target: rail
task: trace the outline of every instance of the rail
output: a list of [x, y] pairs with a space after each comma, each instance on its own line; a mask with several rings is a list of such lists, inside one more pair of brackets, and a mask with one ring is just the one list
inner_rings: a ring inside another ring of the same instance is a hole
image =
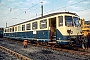
[[1, 49], [15, 56], [21, 60], [33, 60], [29, 58], [18, 53], [6, 48], [2, 46], [0, 46], [0, 50]]

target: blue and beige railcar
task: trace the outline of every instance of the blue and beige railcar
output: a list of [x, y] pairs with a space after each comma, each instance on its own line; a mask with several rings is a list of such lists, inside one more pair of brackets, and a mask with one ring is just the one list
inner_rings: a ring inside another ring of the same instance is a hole
[[77, 43], [75, 42], [80, 40], [75, 38], [78, 36], [80, 39], [81, 34], [82, 36], [81, 31], [82, 33], [81, 27], [79, 21], [79, 17], [76, 13], [66, 12], [57, 12], [59, 13], [54, 13], [46, 15], [42, 17], [40, 17], [24, 22], [14, 25], [8, 27], [4, 29], [4, 37], [15, 39], [19, 39], [22, 40], [27, 39], [31, 41], [46, 42], [56, 42], [58, 44], [64, 44]]

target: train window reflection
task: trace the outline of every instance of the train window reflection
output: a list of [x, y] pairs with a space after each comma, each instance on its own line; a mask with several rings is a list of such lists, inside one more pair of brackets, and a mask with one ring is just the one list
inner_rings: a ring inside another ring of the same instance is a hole
[[45, 19], [46, 20], [41, 20], [40, 23], [40, 29], [48, 28], [47, 27], [47, 20]]
[[21, 26], [18, 26], [18, 31], [21, 31]]
[[32, 30], [37, 29], [38, 26], [36, 25], [38, 25], [37, 22], [33, 22], [32, 25], [32, 29], [34, 29]]
[[30, 30], [31, 28], [31, 24], [29, 23], [30, 24], [26, 24], [26, 30]]
[[65, 16], [65, 25], [68, 26], [68, 27], [73, 25], [73, 24], [72, 21], [73, 23], [72, 16]]
[[17, 31], [17, 27], [15, 27], [15, 31]]
[[76, 26], [79, 26], [80, 25], [78, 17], [73, 17], [74, 21], [74, 25]]

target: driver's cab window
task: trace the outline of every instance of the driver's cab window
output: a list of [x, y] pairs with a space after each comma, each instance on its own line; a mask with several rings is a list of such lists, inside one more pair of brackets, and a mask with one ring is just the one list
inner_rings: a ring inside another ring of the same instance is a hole
[[80, 27], [79, 18], [77, 17], [73, 17], [74, 21], [74, 25], [78, 27], [79, 25]]
[[69, 26], [67, 27], [73, 26], [73, 21], [72, 16], [65, 16], [65, 26]]

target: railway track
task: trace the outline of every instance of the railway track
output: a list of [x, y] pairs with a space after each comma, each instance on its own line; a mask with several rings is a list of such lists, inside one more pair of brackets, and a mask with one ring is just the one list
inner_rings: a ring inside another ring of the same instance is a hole
[[[44, 43], [37, 43], [39, 44], [35, 43], [37, 44], [33, 43], [35, 44], [30, 43], [30, 45], [37, 46], [44, 48], [50, 49], [54, 50], [61, 51], [68, 53], [81, 55], [85, 56], [90, 57], [90, 48], [89, 50], [81, 49], [83, 48], [79, 48], [73, 47], [75, 48], [71, 47], [66, 47], [58, 45], [52, 45], [54, 44], [48, 45], [50, 44], [44, 45], [42, 44]], [[63, 47], [64, 47], [64, 48], [63, 49]]]
[[[56, 48], [56, 45], [50, 44], [52, 45], [47, 44], [47, 45], [44, 44], [43, 46], [43, 43], [34, 43], [34, 44], [29, 42], [29, 45], [38, 46], [44, 48], [50, 49], [54, 50], [61, 51], [69, 53], [74, 54], [82, 55], [90, 57], [90, 53], [89, 50], [87, 50], [79, 48], [74, 48], [70, 47], [66, 48], [68, 47], [64, 48], [66, 47], [62, 48], [63, 47], [59, 45], [58, 44]], [[18, 41], [16, 42], [20, 42], [22, 41]], [[15, 42], [17, 41], [15, 40], [14, 40]], [[12, 41], [12, 40], [11, 39], [11, 41]]]
[[4, 50], [4, 51], [9, 53], [13, 55], [21, 60], [31, 60], [31, 59], [20, 54], [11, 50], [6, 48], [2, 46], [0, 46], [0, 49]]
[[[29, 43], [29, 46], [34, 46], [37, 47], [35, 46], [43, 48], [44, 50], [44, 48], [53, 50], [62, 52], [69, 53], [73, 55], [81, 55], [85, 56], [90, 57], [90, 53], [88, 53], [88, 52], [84, 50], [83, 52], [80, 50], [75, 50], [77, 51], [74, 50], [64, 49], [60, 47], [55, 47], [51, 45], [48, 46], [40, 44], [35, 44]], [[10, 43], [14, 42], [21, 43], [19, 44], [23, 43], [21, 41], [11, 40], [9, 41], [13, 41]], [[33, 54], [28, 52], [30, 55], [34, 56], [35, 55], [35, 56], [39, 53], [34, 53], [34, 55]], [[44, 51], [45, 55], [47, 52], [45, 49]], [[40, 53], [42, 51], [41, 49]], [[29, 48], [32, 49], [31, 47]], [[49, 51], [48, 53], [50, 53]], [[2, 40], [3, 40], [3, 39], [2, 38]], [[27, 49], [27, 51], [28, 51], [28, 50]], [[45, 51], [46, 51], [46, 52], [45, 53]], [[41, 60], [42, 60], [42, 59], [41, 58]]]
[[[67, 48], [63, 47], [65, 48], [59, 47], [55, 47], [55, 44], [54, 46], [52, 45], [47, 46], [43, 45], [39, 44], [41, 45], [37, 44], [31, 44], [29, 45], [38, 46], [44, 48], [50, 49], [54, 50], [61, 51], [68, 53], [75, 54], [82, 55], [90, 57], [90, 51], [89, 53], [90, 50], [87, 50], [79, 48], [73, 48], [71, 47], [72, 48], [68, 47], [70, 48], [65, 47]], [[60, 46], [60, 45], [59, 44], [59, 46]]]
[[1, 49], [0, 50], [0, 60], [20, 60], [18, 58], [12, 55], [7, 52], [6, 52]]

